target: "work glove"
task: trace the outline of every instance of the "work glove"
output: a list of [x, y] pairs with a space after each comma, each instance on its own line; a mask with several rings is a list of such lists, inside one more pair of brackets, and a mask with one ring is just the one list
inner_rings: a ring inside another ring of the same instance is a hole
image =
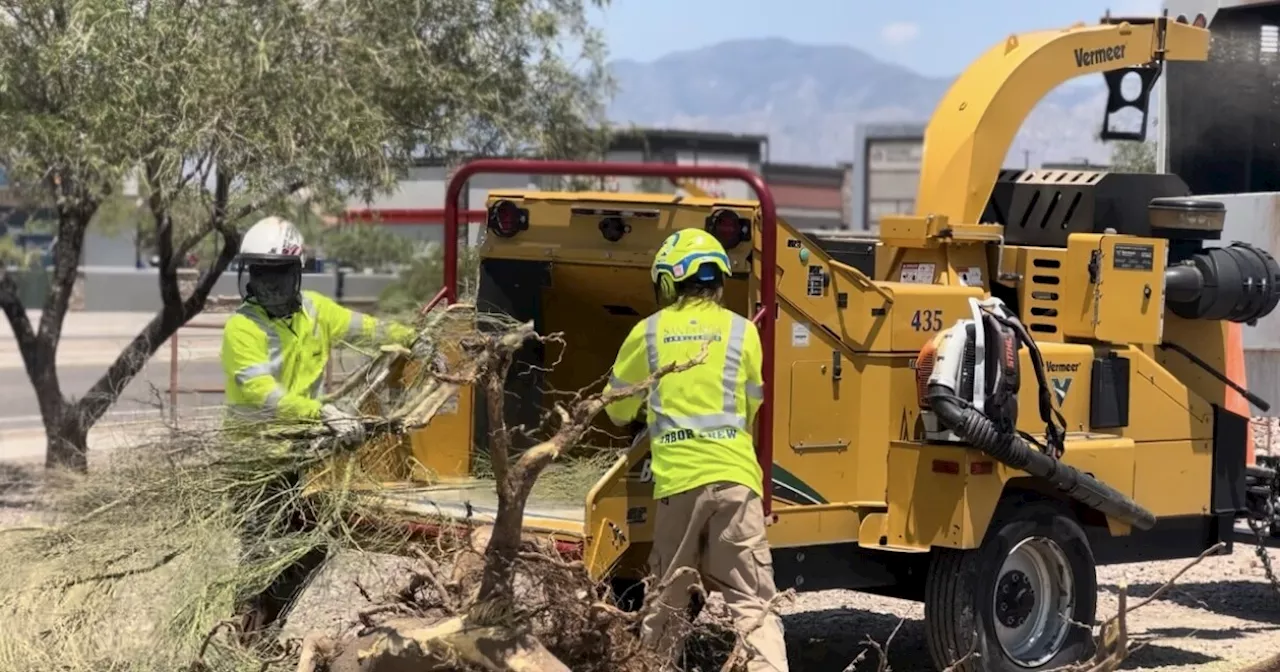
[[346, 446], [355, 446], [363, 443], [366, 437], [363, 424], [359, 419], [331, 404], [324, 404], [321, 409], [321, 417], [323, 421], [334, 433], [335, 437], [340, 444]]

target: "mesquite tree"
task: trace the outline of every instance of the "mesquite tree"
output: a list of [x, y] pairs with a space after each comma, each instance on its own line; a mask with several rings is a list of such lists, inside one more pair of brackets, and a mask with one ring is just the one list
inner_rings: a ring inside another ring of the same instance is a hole
[[[603, 5], [607, 0], [55, 0], [0, 0], [0, 161], [18, 188], [55, 214], [52, 278], [38, 324], [30, 322], [14, 280], [0, 269], [0, 300], [32, 382], [48, 436], [47, 465], [87, 468], [86, 434], [160, 345], [201, 310], [214, 282], [235, 258], [240, 231], [258, 217], [300, 195], [337, 202], [390, 189], [416, 158], [498, 153], [579, 156], [596, 147], [608, 82], [599, 37], [585, 20], [586, 5]], [[123, 183], [136, 182], [160, 261], [157, 305], [163, 306], [83, 398], [68, 398], [60, 386], [55, 362], [61, 331], [82, 256], [86, 230], [103, 204], [119, 197]], [[217, 252], [192, 290], [180, 287], [177, 270], [187, 253], [212, 241]], [[572, 58], [561, 49], [564, 43], [574, 44]]]

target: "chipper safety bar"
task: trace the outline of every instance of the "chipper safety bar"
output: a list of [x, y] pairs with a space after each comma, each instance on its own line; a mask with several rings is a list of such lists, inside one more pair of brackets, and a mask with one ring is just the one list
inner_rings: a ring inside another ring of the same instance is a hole
[[687, 165], [660, 163], [555, 161], [545, 160], [479, 159], [463, 164], [452, 176], [447, 186], [444, 219], [444, 250], [443, 287], [424, 308], [424, 313], [442, 302], [452, 303], [457, 300], [457, 276], [459, 233], [459, 201], [463, 188], [472, 176], [483, 174], [575, 175], [678, 179], [729, 179], [745, 182], [753, 191], [760, 207], [762, 238], [761, 281], [759, 307], [753, 319], [759, 327], [763, 349], [762, 374], [764, 385], [764, 400], [759, 413], [759, 430], [756, 439], [756, 454], [763, 473], [763, 507], [766, 517], [772, 513], [773, 418], [771, 413], [776, 307], [776, 250], [777, 228], [776, 206], [772, 194], [761, 176], [745, 168], [731, 166]]

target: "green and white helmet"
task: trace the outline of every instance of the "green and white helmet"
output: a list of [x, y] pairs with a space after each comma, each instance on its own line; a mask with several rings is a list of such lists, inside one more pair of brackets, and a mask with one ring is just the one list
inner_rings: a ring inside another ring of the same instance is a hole
[[675, 231], [666, 239], [655, 256], [651, 269], [651, 277], [661, 302], [669, 302], [675, 298], [675, 290], [677, 283], [694, 278], [706, 281], [714, 280], [717, 269], [722, 276], [731, 276], [730, 262], [724, 247], [715, 237], [700, 229], [690, 228]]

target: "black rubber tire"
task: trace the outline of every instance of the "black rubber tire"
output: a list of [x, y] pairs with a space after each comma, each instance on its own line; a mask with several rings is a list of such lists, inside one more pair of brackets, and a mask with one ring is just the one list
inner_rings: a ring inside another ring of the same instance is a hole
[[[1014, 496], [1002, 502], [981, 546], [977, 550], [934, 549], [926, 578], [925, 601], [926, 636], [931, 657], [939, 670], [951, 667], [957, 672], [1022, 672], [1053, 669], [1078, 662], [1092, 655], [1095, 647], [1091, 629], [1078, 625], [1095, 623], [1097, 600], [1096, 564], [1085, 533], [1067, 508], [1056, 502]], [[1000, 645], [996, 632], [993, 599], [999, 578], [999, 570], [1013, 546], [1029, 537], [1046, 537], [1062, 548], [1073, 575], [1074, 608], [1071, 619], [1074, 623], [1053, 657], [1036, 667], [1027, 667], [1012, 660]], [[954, 665], [972, 651], [970, 656], [958, 665]]]

